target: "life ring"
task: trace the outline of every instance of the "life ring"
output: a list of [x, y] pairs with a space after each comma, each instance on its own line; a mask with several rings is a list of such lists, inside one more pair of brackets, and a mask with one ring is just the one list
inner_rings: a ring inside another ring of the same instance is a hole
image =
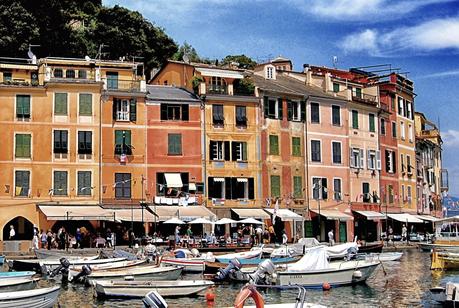
[[243, 308], [246, 300], [250, 297], [253, 299], [256, 305], [256, 308], [263, 308], [264, 306], [264, 300], [262, 296], [256, 289], [253, 285], [248, 285], [244, 287], [243, 287], [237, 296], [235, 300], [234, 307], [237, 308]]

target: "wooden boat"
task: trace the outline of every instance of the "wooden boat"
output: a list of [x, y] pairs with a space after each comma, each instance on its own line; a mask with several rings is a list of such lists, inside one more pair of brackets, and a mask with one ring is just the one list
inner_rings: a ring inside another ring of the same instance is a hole
[[357, 257], [358, 259], [362, 258], [363, 259], [381, 261], [399, 261], [403, 255], [403, 253], [401, 252], [384, 252], [382, 253], [376, 253], [362, 254], [358, 254]]
[[37, 282], [41, 279], [38, 278], [24, 277], [16, 277], [18, 278], [0, 279], [0, 292], [15, 291], [25, 290], [29, 290], [35, 287]]
[[252, 249], [252, 247], [250, 246], [241, 246], [232, 245], [228, 246], [218, 246], [200, 247], [198, 248], [201, 253], [210, 252], [211, 252], [215, 255], [224, 254], [234, 252], [239, 252], [248, 251]]
[[180, 276], [182, 272], [183, 268], [181, 267], [169, 267], [147, 266], [138, 266], [126, 269], [110, 270], [102, 270], [94, 272], [87, 276], [88, 283], [91, 285], [94, 285], [94, 281], [99, 280], [130, 279], [137, 280], [177, 280]]
[[445, 287], [438, 287], [432, 288], [430, 289], [431, 295], [433, 300], [439, 303], [444, 307], [455, 307], [459, 306], [459, 285], [458, 283], [448, 282]]
[[[107, 270], [122, 269], [145, 264], [148, 260], [138, 260], [130, 261], [122, 260], [124, 261], [119, 261], [110, 263], [98, 264], [90, 265], [91, 269], [92, 272], [97, 271], [103, 270]], [[72, 265], [69, 269], [71, 275], [74, 276], [81, 272], [82, 266], [78, 265]]]
[[378, 243], [374, 243], [365, 245], [358, 246], [358, 249], [359, 253], [381, 253], [384, 245], [383, 241]]
[[176, 266], [183, 267], [185, 272], [203, 272], [205, 268], [205, 263], [206, 263], [205, 259], [191, 258], [179, 258], [163, 257], [161, 260], [161, 265], [168, 266]]
[[0, 281], [3, 280], [21, 278], [29, 278], [36, 274], [34, 271], [18, 271], [14, 272], [0, 272]]
[[0, 308], [15, 308], [19, 307], [36, 308], [50, 308], [54, 306], [57, 301], [60, 290], [60, 286], [55, 286], [47, 288], [42, 288], [31, 290], [10, 292], [0, 293]]
[[134, 298], [143, 298], [151, 291], [155, 291], [164, 297], [177, 297], [194, 295], [205, 290], [215, 284], [213, 282], [205, 280], [187, 280], [165, 281], [118, 281], [95, 281], [95, 289], [98, 297]]
[[[44, 273], [52, 270], [61, 265], [60, 260], [58, 259], [42, 259], [44, 260], [36, 259], [29, 260], [10, 260], [8, 264], [10, 267], [10, 269], [17, 270], [33, 270], [37, 272]], [[126, 260], [123, 258], [97, 259], [98, 256], [91, 256], [93, 257], [88, 257], [69, 260], [70, 265], [73, 266], [93, 265], [106, 264]]]
[[[68, 260], [73, 259], [88, 257], [90, 257], [90, 253], [86, 252], [83, 250], [55, 250], [39, 249], [35, 249], [34, 252], [37, 259], [58, 259], [62, 257], [64, 257], [68, 259]], [[99, 252], [93, 251], [93, 253], [97, 253]]]
[[332, 287], [355, 284], [365, 282], [371, 275], [379, 265], [380, 261], [371, 261], [364, 260], [360, 261], [349, 261], [331, 262], [328, 268], [324, 269], [301, 271], [277, 271], [277, 284], [282, 286], [295, 284], [309, 288], [322, 288], [323, 284], [327, 283]]
[[434, 249], [431, 254], [431, 270], [450, 270], [459, 269], [459, 253], [455, 253], [446, 251], [437, 251]]
[[216, 256], [216, 261], [223, 263], [229, 263], [229, 261], [235, 258], [236, 258], [240, 260], [253, 259], [258, 259], [261, 257], [262, 253], [263, 252], [261, 248], [257, 248], [252, 250], [243, 252], [234, 253]]

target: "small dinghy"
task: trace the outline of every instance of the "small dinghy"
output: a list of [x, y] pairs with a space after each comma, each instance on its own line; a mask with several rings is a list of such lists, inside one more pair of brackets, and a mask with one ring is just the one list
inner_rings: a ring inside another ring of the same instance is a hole
[[[90, 265], [90, 268], [91, 272], [99, 271], [103, 270], [107, 270], [122, 269], [136, 266], [145, 264], [148, 260], [135, 260], [133, 261], [120, 261], [109, 263], [100, 264], [96, 264]], [[83, 266], [79, 265], [72, 265], [69, 267], [69, 271], [72, 276], [75, 276], [79, 274], [82, 270]]]
[[143, 298], [151, 291], [155, 291], [163, 297], [178, 297], [194, 295], [205, 290], [215, 284], [213, 282], [205, 280], [187, 280], [165, 281], [118, 281], [95, 281], [95, 289], [98, 297], [134, 298]]
[[[362, 254], [365, 260], [373, 260], [385, 262], [386, 261], [399, 261], [403, 255], [403, 253], [401, 252], [385, 252], [381, 253], [376, 253]], [[361, 256], [362, 255], [358, 254], [357, 258], [360, 258]]]
[[175, 266], [184, 267], [184, 272], [203, 272], [205, 268], [205, 262], [210, 261], [214, 261], [215, 257], [210, 252], [206, 254], [200, 255], [196, 248], [191, 250], [185, 249], [178, 249], [173, 252], [175, 254], [172, 256], [163, 256], [161, 259], [161, 264], [168, 266]]
[[448, 282], [445, 287], [439, 287], [431, 288], [430, 290], [432, 297], [433, 300], [440, 303], [444, 306], [449, 307], [455, 307], [459, 306], [459, 285], [458, 283]]
[[88, 283], [95, 286], [94, 281], [99, 280], [129, 279], [132, 280], [177, 280], [182, 273], [183, 267], [169, 267], [147, 266], [139, 266], [130, 268], [115, 270], [102, 270], [94, 272], [87, 276]]
[[15, 308], [19, 307], [36, 308], [51, 308], [56, 304], [60, 290], [60, 286], [53, 286], [55, 287], [42, 288], [31, 290], [10, 292], [0, 293], [0, 308]]
[[240, 260], [251, 259], [259, 259], [261, 256], [263, 252], [261, 248], [256, 248], [256, 249], [248, 251], [221, 255], [216, 256], [216, 259], [218, 262], [228, 264], [230, 260], [236, 258]]
[[[53, 270], [61, 265], [60, 259], [42, 259], [44, 260], [36, 259], [30, 260], [13, 260], [9, 261], [10, 269], [17, 270], [31, 270], [45, 274], [46, 273]], [[97, 260], [98, 256], [94, 256], [90, 257], [73, 259], [68, 260], [71, 266], [96, 265], [103, 264], [107, 264], [120, 261], [124, 261], [126, 259], [122, 258], [98, 259]]]
[[0, 279], [0, 292], [7, 292], [14, 291], [29, 290], [35, 287], [37, 282], [41, 279], [38, 278], [24, 277], [16, 277], [18, 278]]
[[19, 271], [15, 272], [0, 272], [0, 280], [14, 279], [19, 278], [29, 278], [36, 274], [34, 271]]

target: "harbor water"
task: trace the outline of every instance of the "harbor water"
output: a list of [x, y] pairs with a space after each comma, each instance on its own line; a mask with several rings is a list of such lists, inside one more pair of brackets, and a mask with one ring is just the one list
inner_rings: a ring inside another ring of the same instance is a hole
[[[449, 272], [443, 273], [430, 271], [430, 254], [414, 249], [403, 250], [404, 254], [400, 262], [384, 262], [366, 284], [335, 288], [328, 291], [316, 290], [307, 290], [307, 302], [318, 303], [331, 307], [440, 307], [431, 300], [429, 289], [434, 286], [443, 285], [449, 280], [459, 281], [459, 272]], [[80, 308], [89, 307], [142, 307], [142, 300], [100, 300], [94, 297], [94, 290], [83, 286], [70, 284], [61, 291], [58, 302], [61, 307], [76, 307]], [[242, 285], [218, 285], [214, 290], [215, 298], [214, 306], [209, 306], [204, 295], [187, 298], [165, 298], [170, 307], [231, 307]], [[271, 290], [267, 292], [263, 292], [267, 303], [286, 303], [293, 302], [297, 296], [297, 291], [279, 291]], [[184, 279], [201, 279], [200, 274], [184, 275]]]

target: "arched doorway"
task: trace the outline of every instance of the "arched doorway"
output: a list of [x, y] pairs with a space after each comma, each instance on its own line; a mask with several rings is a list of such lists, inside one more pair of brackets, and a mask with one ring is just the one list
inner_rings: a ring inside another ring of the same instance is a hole
[[30, 221], [25, 218], [21, 216], [11, 219], [8, 223], [7, 222], [3, 228], [3, 240], [5, 241], [9, 240], [10, 232], [10, 228], [11, 224], [14, 228], [16, 234], [14, 240], [32, 240], [33, 236], [33, 225]]

